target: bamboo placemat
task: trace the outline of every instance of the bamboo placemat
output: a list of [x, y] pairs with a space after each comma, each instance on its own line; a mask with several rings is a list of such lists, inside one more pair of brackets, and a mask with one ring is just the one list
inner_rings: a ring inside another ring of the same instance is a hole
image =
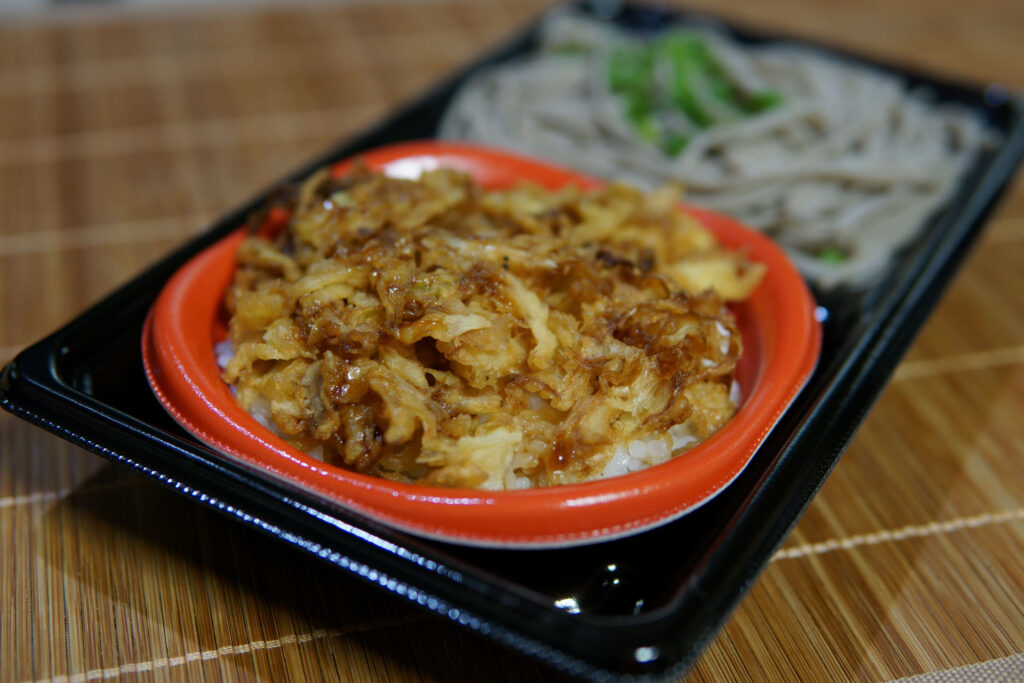
[[[118, 12], [105, 8], [36, 17], [2, 17], [0, 34], [0, 361], [58, 326], [238, 202], [339, 139], [354, 133], [535, 17], [545, 2], [440, 1], [236, 6]], [[926, 673], [924, 680], [973, 680], [1000, 674], [1024, 678], [1024, 293], [1024, 185], [1018, 182], [838, 466], [791, 536], [689, 675], [690, 680], [881, 680]], [[0, 435], [0, 680], [25, 681], [155, 677], [160, 679], [521, 680], [558, 678], [547, 669], [413, 608], [3, 413]], [[704, 0], [689, 3], [765, 29], [799, 34], [925, 68], [1024, 90], [1021, 4], [988, 0], [951, 8], [936, 0], [821, 4], [805, 0], [720, 4]]]

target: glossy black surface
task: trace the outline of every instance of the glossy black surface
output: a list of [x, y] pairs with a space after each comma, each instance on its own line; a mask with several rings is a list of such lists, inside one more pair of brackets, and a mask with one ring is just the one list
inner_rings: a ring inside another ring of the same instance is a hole
[[[863, 293], [837, 292], [818, 298], [826, 317], [823, 353], [816, 373], [743, 474], [716, 499], [683, 519], [636, 536], [576, 549], [528, 551], [474, 549], [417, 539], [310, 498], [279, 482], [221, 458], [180, 429], [153, 399], [142, 370], [139, 345], [142, 322], [161, 285], [185, 259], [241, 223], [266, 192], [49, 337], [28, 349], [3, 371], [0, 396], [4, 407], [69, 440], [156, 479], [194, 499], [308, 551], [395, 594], [572, 673], [598, 679], [629, 673], [676, 675], [693, 661], [751, 584], [837, 462], [852, 435], [969, 248], [1024, 152], [1021, 99], [992, 90], [959, 86], [907, 73], [908, 81], [929, 85], [939, 99], [960, 101], [981, 113], [1002, 136], [1000, 144], [980, 160], [949, 207], [876, 286]], [[376, 127], [291, 174], [293, 180], [326, 163], [390, 141], [430, 137], [463, 72]], [[614, 20], [640, 30], [656, 30], [675, 16], [631, 6]], [[506, 58], [531, 47], [532, 28], [469, 69]], [[741, 39], [760, 39], [740, 31]]]

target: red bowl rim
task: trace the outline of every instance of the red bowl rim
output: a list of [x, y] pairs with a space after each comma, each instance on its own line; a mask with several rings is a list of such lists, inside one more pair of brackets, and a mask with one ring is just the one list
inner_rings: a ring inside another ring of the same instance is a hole
[[[241, 228], [196, 255], [173, 275], [159, 295], [147, 318], [142, 337], [143, 366], [155, 395], [168, 413], [191, 434], [232, 458], [330, 502], [415, 534], [463, 544], [496, 547], [546, 547], [578, 545], [627, 535], [669, 522], [706, 503], [739, 475], [815, 369], [821, 347], [821, 329], [815, 315], [816, 304], [805, 283], [782, 250], [768, 238], [723, 215], [687, 206], [682, 209], [699, 219], [727, 247], [745, 249], [752, 259], [767, 264], [766, 278], [747, 302], [734, 306], [746, 346], [740, 369], [744, 394], [738, 414], [717, 433], [687, 453], [639, 472], [569, 486], [513, 491], [484, 491], [438, 488], [392, 482], [330, 466], [294, 448], [261, 425], [242, 408], [220, 376], [213, 349], [218, 330], [223, 296], [232, 279], [236, 249], [246, 234]], [[502, 187], [524, 179], [552, 188], [571, 183], [593, 188], [599, 181], [547, 163], [505, 152], [468, 144], [421, 141], [381, 147], [358, 155], [369, 167], [411, 177], [420, 171], [445, 165], [470, 173], [485, 187]], [[351, 163], [349, 159], [334, 166], [339, 174]]]

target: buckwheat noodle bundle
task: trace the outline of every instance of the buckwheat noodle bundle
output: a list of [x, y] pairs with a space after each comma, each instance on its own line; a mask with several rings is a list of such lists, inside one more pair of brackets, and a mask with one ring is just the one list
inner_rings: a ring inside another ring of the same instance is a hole
[[[470, 140], [540, 156], [594, 175], [649, 188], [673, 182], [684, 184], [688, 202], [727, 213], [767, 233], [783, 245], [805, 276], [822, 288], [865, 286], [883, 271], [895, 252], [912, 240], [926, 222], [951, 196], [957, 183], [988, 138], [982, 122], [961, 107], [935, 104], [894, 76], [793, 45], [741, 46], [712, 29], [688, 29], [668, 48], [694, 54], [712, 69], [710, 76], [688, 71], [688, 90], [674, 97], [679, 106], [668, 106], [677, 74], [670, 65], [650, 59], [650, 42], [602, 22], [567, 12], [556, 12], [544, 22], [538, 52], [477, 75], [457, 95], [438, 129], [441, 138]], [[648, 100], [637, 99], [628, 79], [638, 63], [644, 65]], [[625, 89], [615, 90], [615, 68], [626, 69]]]

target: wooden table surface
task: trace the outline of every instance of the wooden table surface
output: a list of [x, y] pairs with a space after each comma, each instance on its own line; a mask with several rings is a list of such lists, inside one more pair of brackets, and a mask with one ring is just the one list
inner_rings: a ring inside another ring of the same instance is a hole
[[[173, 10], [97, 8], [36, 16], [0, 16], [0, 362], [60, 325], [250, 194], [338, 140], [359, 130], [536, 16], [545, 3], [438, 0], [422, 2], [226, 6]], [[996, 670], [1024, 680], [1024, 210], [1024, 186], [1018, 180], [818, 497], [686, 680], [884, 680], [926, 673], [924, 680], [972, 680]], [[543, 666], [469, 634], [2, 412], [0, 419], [0, 681], [162, 679], [514, 680], [558, 678]], [[982, 83], [999, 82], [1024, 91], [1024, 4], [1008, 0], [948, 4], [941, 0], [741, 1], [688, 3], [764, 28], [802, 35]]]

